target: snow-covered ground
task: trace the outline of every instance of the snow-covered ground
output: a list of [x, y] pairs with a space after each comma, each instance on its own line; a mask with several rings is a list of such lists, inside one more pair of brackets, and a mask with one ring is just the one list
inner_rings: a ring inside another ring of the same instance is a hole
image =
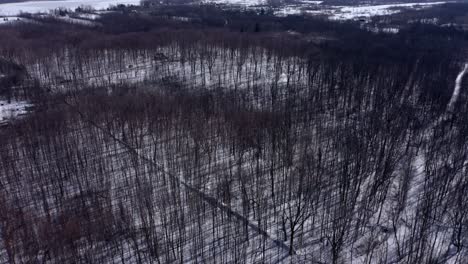
[[447, 107], [448, 112], [449, 111], [452, 111], [454, 106], [458, 99], [460, 93], [461, 87], [462, 82], [463, 78], [468, 70], [468, 63], [466, 63], [463, 69], [457, 76], [454, 89], [453, 94], [451, 98]]
[[21, 20], [21, 18], [13, 16], [11, 17], [0, 17], [0, 24], [7, 24], [16, 22]]
[[11, 16], [20, 14], [21, 12], [34, 13], [43, 12], [47, 12], [54, 9], [61, 8], [74, 9], [81, 6], [90, 6], [96, 9], [105, 9], [113, 5], [123, 4], [126, 5], [139, 5], [140, 0], [59, 0], [57, 1], [29, 1], [25, 2], [13, 3], [0, 4], [0, 15], [7, 15]]
[[[219, 4], [238, 5], [251, 6], [267, 4], [267, 0], [204, 0], [205, 3], [215, 3]], [[297, 1], [304, 5], [316, 5], [324, 3], [322, 2], [324, 1], [307, 0], [303, 0], [301, 1]]]
[[85, 13], [78, 13], [74, 15], [77, 17], [78, 17], [82, 19], [91, 20], [95, 20], [101, 17], [100, 16], [99, 14]]
[[308, 4], [312, 4], [316, 5], [321, 4], [324, 2], [322, 1], [316, 1], [308, 0], [304, 0], [300, 2], [303, 2], [301, 3]]
[[[388, 15], [397, 13], [406, 8], [411, 9], [420, 9], [442, 4], [446, 3], [445, 1], [422, 3], [405, 3], [397, 4], [375, 5], [347, 6], [334, 6], [322, 5], [324, 1], [311, 1], [306, 0], [290, 5], [286, 5], [276, 9], [275, 14], [279, 16], [295, 15], [299, 14], [320, 15], [329, 15], [330, 19], [335, 20], [348, 20], [366, 17], [367, 18], [375, 16]], [[212, 3], [236, 5], [247, 6], [254, 6], [266, 4], [266, 0], [205, 0], [206, 3]]]
[[89, 26], [93, 26], [97, 24], [95, 23], [97, 22], [91, 21], [95, 19], [77, 18], [66, 16], [60, 17], [62, 16], [57, 16], [56, 18], [67, 23], [80, 25]]
[[27, 109], [32, 105], [24, 101], [13, 101], [9, 102], [4, 100], [0, 100], [0, 125], [6, 123], [10, 120], [19, 116], [25, 114], [29, 111]]
[[266, 0], [206, 0], [203, 2], [208, 3], [224, 4], [235, 5], [252, 6], [266, 4]]
[[436, 5], [443, 4], [447, 2], [432, 2], [430, 3], [412, 3], [396, 4], [380, 5], [358, 6], [351, 6], [341, 7], [329, 18], [336, 20], [343, 20], [354, 19], [360, 17], [368, 17], [394, 14], [400, 12], [400, 10], [406, 8], [419, 9]]
[[389, 15], [401, 12], [404, 9], [418, 9], [427, 8], [436, 5], [444, 4], [445, 2], [417, 3], [392, 4], [382, 5], [373, 5], [351, 6], [334, 6], [320, 5], [323, 3], [319, 1], [303, 1], [299, 4], [291, 5], [287, 5], [276, 10], [275, 15], [282, 16], [304, 14], [315, 16], [320, 15], [324, 15], [329, 16], [330, 19], [335, 20], [350, 20], [362, 18], [369, 18], [375, 16]]

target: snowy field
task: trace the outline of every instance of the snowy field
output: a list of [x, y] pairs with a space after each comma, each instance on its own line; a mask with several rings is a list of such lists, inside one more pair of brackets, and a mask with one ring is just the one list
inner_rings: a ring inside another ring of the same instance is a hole
[[[416, 3], [393, 4], [383, 5], [373, 5], [351, 6], [322, 6], [320, 2], [303, 2], [302, 4], [296, 5], [288, 5], [278, 9], [275, 13], [276, 15], [281, 16], [305, 14], [314, 16], [321, 15], [325, 15], [334, 20], [350, 20], [362, 18], [368, 18], [376, 16], [392, 15], [400, 12], [404, 9], [416, 9], [416, 10], [430, 7], [436, 5], [440, 5], [447, 2]], [[312, 6], [313, 10], [309, 10]]]
[[128, 5], [139, 5], [140, 0], [60, 0], [58, 1], [31, 1], [15, 3], [0, 4], [0, 15], [6, 15], [10, 16], [17, 15], [23, 12], [33, 13], [44, 12], [55, 9], [60, 8], [74, 9], [81, 6], [90, 6], [96, 9], [105, 9], [113, 5], [123, 4]]
[[397, 13], [402, 9], [406, 8], [413, 9], [417, 9], [426, 8], [431, 6], [438, 5], [446, 3], [447, 2], [432, 2], [430, 3], [414, 3], [396, 4], [380, 5], [358, 6], [340, 7], [338, 11], [334, 13], [331, 17], [331, 19], [339, 20], [343, 20], [354, 19], [358, 17], [371, 17], [376, 16], [389, 15]]
[[[442, 4], [447, 3], [442, 1], [425, 3], [405, 3], [397, 4], [375, 5], [347, 6], [333, 6], [323, 5], [323, 1], [312, 1], [304, 0], [292, 5], [286, 5], [278, 8], [275, 14], [279, 16], [295, 15], [299, 14], [318, 15], [328, 15], [333, 20], [350, 20], [358, 18], [378, 16], [395, 14], [406, 8], [409, 9], [420, 9]], [[205, 0], [206, 3], [226, 4], [246, 6], [258, 6], [267, 4], [266, 0]]]

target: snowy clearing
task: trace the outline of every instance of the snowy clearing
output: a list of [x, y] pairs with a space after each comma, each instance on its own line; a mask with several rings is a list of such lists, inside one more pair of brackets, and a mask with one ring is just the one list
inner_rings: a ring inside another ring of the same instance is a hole
[[417, 3], [392, 4], [382, 5], [342, 6], [322, 6], [320, 1], [302, 1], [301, 4], [295, 5], [287, 5], [282, 7], [275, 11], [275, 15], [279, 16], [283, 16], [305, 14], [315, 16], [321, 16], [326, 15], [332, 20], [350, 20], [362, 18], [368, 18], [376, 16], [390, 15], [398, 13], [402, 11], [402, 9], [419, 9], [431, 7], [431, 6], [444, 4], [445, 2]]
[[12, 17], [0, 17], [0, 24], [7, 24], [16, 22], [21, 20], [22, 19], [18, 17], [14, 17], [14, 16]]
[[347, 6], [341, 7], [337, 7], [339, 8], [330, 18], [334, 20], [343, 20], [354, 19], [360, 17], [369, 17], [394, 14], [400, 12], [400, 9], [405, 8], [410, 8], [419, 9], [429, 7], [446, 3], [447, 2], [432, 2], [430, 3], [409, 3], [399, 4], [377, 5], [361, 6], [351, 7]]
[[81, 6], [90, 6], [96, 9], [105, 9], [113, 5], [123, 4], [126, 5], [139, 5], [140, 1], [138, 0], [63, 0], [59, 1], [30, 1], [26, 2], [12, 3], [0, 4], [0, 15], [17, 15], [23, 12], [31, 13], [46, 12], [54, 9], [61, 8], [74, 9]]
[[225, 4], [231, 5], [235, 5], [252, 6], [265, 4], [267, 2], [264, 0], [223, 0], [206, 0], [205, 3]]
[[99, 14], [85, 13], [77, 13], [79, 14], [74, 14], [79, 18], [89, 20], [95, 20], [101, 17]]
[[80, 25], [87, 26], [93, 26], [97, 25], [97, 23], [93, 21], [83, 18], [84, 19], [66, 16], [62, 17], [61, 16], [57, 16], [56, 18], [67, 23]]
[[0, 124], [2, 124], [6, 123], [10, 120], [19, 116], [22, 115], [26, 114], [28, 112], [27, 108], [31, 107], [32, 105], [24, 101], [13, 101], [9, 102], [4, 100], [0, 100]]

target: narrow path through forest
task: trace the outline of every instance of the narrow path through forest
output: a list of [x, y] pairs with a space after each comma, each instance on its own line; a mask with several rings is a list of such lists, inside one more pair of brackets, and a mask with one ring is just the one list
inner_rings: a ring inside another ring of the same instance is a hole
[[[427, 177], [425, 168], [427, 161], [424, 151], [418, 148], [414, 157], [412, 157], [411, 167], [413, 172], [409, 181], [409, 187], [406, 194], [405, 205], [402, 214], [406, 217], [417, 217], [416, 213], [418, 206], [424, 201], [423, 188]], [[445, 120], [447, 120], [454, 111], [455, 104], [457, 103], [461, 92], [463, 78], [468, 71], [468, 63], [465, 63], [463, 68], [457, 75], [453, 92], [450, 100], [446, 107], [445, 112], [440, 115], [437, 119], [430, 123], [428, 127], [421, 130], [421, 134], [423, 141], [430, 145], [431, 139], [429, 136], [432, 130], [441, 124]], [[401, 228], [405, 229], [408, 227], [402, 225], [395, 228], [399, 229], [394, 232], [398, 234], [401, 232]]]
[[[447, 119], [451, 113], [453, 113], [455, 105], [458, 101], [460, 94], [462, 86], [462, 82], [464, 77], [468, 71], [468, 63], [465, 63], [463, 68], [458, 74], [456, 78], [455, 83], [454, 89], [450, 100], [446, 107], [446, 111], [439, 116], [435, 122], [433, 122], [425, 129], [421, 131], [423, 140], [430, 143], [430, 139], [428, 136], [434, 128], [441, 124], [441, 122]], [[419, 196], [420, 191], [416, 190], [424, 183], [425, 179], [425, 173], [424, 169], [426, 162], [426, 157], [422, 151], [417, 151], [415, 158], [412, 165], [413, 169], [416, 173], [411, 181], [409, 192], [409, 199], [413, 199], [413, 204], [418, 203], [420, 199], [416, 199], [412, 196]]]
[[274, 238], [269, 235], [267, 231], [264, 230], [244, 216], [217, 200], [216, 198], [212, 197], [187, 183], [180, 177], [168, 171], [161, 165], [143, 155], [139, 154], [137, 150], [124, 141], [118, 138], [113, 134], [85, 116], [78, 108], [64, 99], [64, 103], [79, 115], [83, 121], [102, 131], [105, 134], [122, 146], [130, 151], [130, 153], [139, 159], [153, 166], [157, 169], [163, 172], [163, 173], [176, 181], [188, 191], [196, 195], [208, 204], [220, 210], [228, 215], [233, 217], [247, 226], [252, 230], [262, 236], [267, 240], [271, 241], [277, 247], [284, 250], [286, 254], [281, 258], [283, 258], [289, 255], [289, 246], [282, 241]]

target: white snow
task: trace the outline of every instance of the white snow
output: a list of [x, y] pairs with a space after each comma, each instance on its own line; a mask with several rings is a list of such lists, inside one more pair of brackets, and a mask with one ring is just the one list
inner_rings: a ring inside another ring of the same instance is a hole
[[99, 14], [89, 13], [77, 13], [79, 14], [74, 14], [78, 17], [84, 19], [91, 20], [95, 20], [101, 17]]
[[318, 1], [306, 0], [302, 0], [304, 1], [300, 1], [305, 4], [309, 4], [318, 5], [323, 3], [323, 1]]
[[[113, 5], [123, 4], [126, 5], [139, 5], [141, 0], [62, 0], [52, 1], [29, 1], [25, 2], [0, 4], [0, 15], [14, 16], [24, 12], [30, 13], [47, 12], [51, 10], [59, 8], [74, 9], [81, 6], [89, 6], [98, 10], [105, 9]], [[370, 17], [380, 15], [387, 15], [397, 13], [403, 8], [422, 8], [442, 4], [447, 2], [434, 2], [430, 3], [411, 3], [397, 4], [377, 5], [355, 6], [340, 6], [324, 8], [320, 13], [326, 14], [331, 13], [331, 19], [340, 20], [354, 19], [360, 17]], [[323, 3], [323, 1], [303, 0], [299, 6], [287, 6], [278, 12], [279, 15], [298, 14], [302, 12], [300, 7], [317, 6]], [[247, 6], [253, 6], [266, 4], [266, 0], [204, 0], [205, 3], [225, 4]], [[317, 12], [306, 12], [311, 14]]]
[[21, 18], [13, 16], [11, 17], [0, 17], [0, 24], [7, 24], [16, 22], [21, 21]]
[[[238, 5], [249, 6], [262, 5], [267, 4], [267, 0], [206, 0], [203, 2], [208, 3], [224, 4], [231, 5]], [[303, 5], [319, 5], [323, 3], [323, 1], [309, 0], [303, 0], [299, 2]]]
[[447, 2], [431, 2], [429, 3], [411, 3], [397, 4], [377, 5], [355, 6], [347, 6], [337, 7], [339, 8], [330, 18], [334, 20], [344, 20], [353, 19], [361, 17], [368, 17], [394, 14], [400, 12], [400, 9], [404, 8], [408, 8], [419, 9], [436, 5], [443, 4]]
[[67, 16], [62, 16], [64, 17], [58, 16], [56, 18], [63, 21], [67, 23], [73, 24], [77, 24], [87, 26], [92, 26], [96, 25], [96, 22], [88, 20], [88, 19], [75, 18]]
[[303, 13], [302, 9], [298, 7], [294, 6], [287, 6], [283, 8], [282, 8], [278, 11], [275, 12], [276, 17], [277, 16], [281, 16], [296, 15]]
[[57, 1], [29, 1], [25, 2], [13, 3], [0, 4], [0, 14], [12, 16], [13, 15], [17, 15], [23, 12], [31, 13], [46, 12], [55, 9], [60, 8], [75, 9], [81, 6], [90, 6], [96, 9], [105, 9], [113, 5], [123, 4], [126, 5], [139, 5], [141, 0], [59, 0]]
[[[406, 8], [410, 9], [420, 9], [442, 4], [447, 3], [445, 2], [417, 3], [391, 4], [381, 5], [342, 6], [321, 6], [322, 2], [320, 1], [309, 1], [305, 0], [297, 5], [287, 5], [279, 8], [275, 11], [275, 15], [280, 16], [303, 14], [318, 16], [323, 15], [327, 16], [332, 20], [347, 20], [367, 18], [375, 16], [389, 15], [397, 13]], [[214, 1], [227, 3], [240, 2], [252, 2], [256, 0], [214, 0]], [[393, 29], [381, 32], [392, 33], [398, 33]]]
[[372, 32], [376, 33], [380, 33], [397, 34], [399, 32], [399, 28], [393, 27], [386, 27], [380, 28], [377, 26], [373, 27], [362, 27]]
[[19, 116], [28, 113], [27, 108], [31, 107], [32, 105], [24, 101], [13, 101], [9, 102], [4, 100], [0, 100], [0, 124], [2, 124], [6, 123], [10, 120]]
[[468, 70], [468, 64], [467, 62], [464, 66], [463, 70], [459, 73], [456, 79], [455, 84], [454, 90], [451, 98], [449, 102], [447, 107], [447, 111], [452, 111], [454, 106], [458, 99], [460, 93], [462, 81], [464, 76]]
[[261, 5], [266, 3], [266, 0], [206, 0], [203, 2], [208, 3], [222, 4], [235, 5], [250, 6]]
[[387, 28], [383, 28], [382, 27], [381, 32], [395, 34], [399, 32], [399, 29], [397, 28], [393, 28], [389, 27]]

